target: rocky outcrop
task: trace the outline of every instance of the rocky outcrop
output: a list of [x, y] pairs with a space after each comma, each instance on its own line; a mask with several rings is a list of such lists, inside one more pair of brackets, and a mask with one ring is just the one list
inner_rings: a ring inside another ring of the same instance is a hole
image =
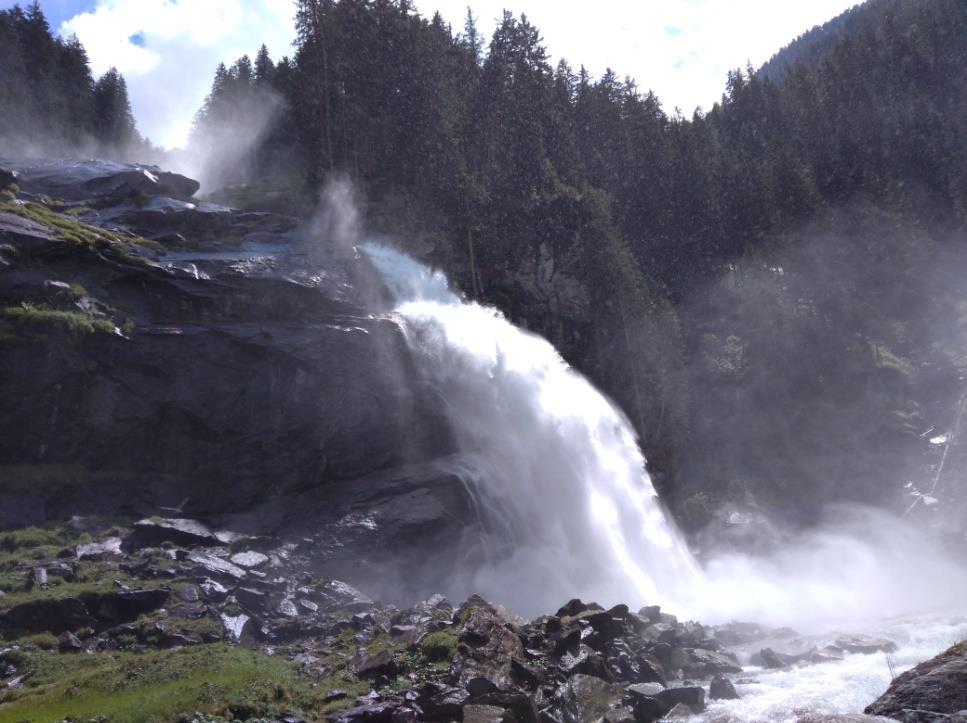
[[[470, 508], [462, 487], [440, 464], [452, 451], [439, 400], [417, 380], [398, 324], [370, 312], [382, 288], [369, 264], [336, 239], [312, 238], [297, 219], [270, 213], [238, 212], [194, 200], [195, 181], [149, 167], [93, 161], [0, 163], [16, 172], [21, 195], [0, 207], [0, 391], [5, 402], [0, 413], [0, 527], [14, 527], [86, 512], [227, 518], [253, 532], [291, 531], [303, 512], [312, 513], [312, 532], [327, 526], [344, 540], [318, 553], [336, 565], [352, 556], [354, 538], [374, 554], [439, 540], [442, 532], [463, 528]], [[147, 521], [127, 543], [138, 547], [157, 544], [157, 530]], [[212, 542], [190, 530], [198, 545]], [[171, 542], [189, 544], [184, 534]]]
[[890, 718], [909, 723], [925, 723], [967, 721], [967, 642], [961, 642], [932, 659], [922, 663], [897, 677], [883, 695], [866, 708], [866, 713]]

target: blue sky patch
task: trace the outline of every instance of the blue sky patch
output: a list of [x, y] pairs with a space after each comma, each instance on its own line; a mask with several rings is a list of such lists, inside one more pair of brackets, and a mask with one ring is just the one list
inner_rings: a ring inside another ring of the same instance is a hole
[[681, 28], [669, 25], [664, 27], [664, 32], [668, 35], [674, 37], [680, 36], [683, 32]]
[[145, 47], [146, 42], [145, 35], [143, 31], [139, 31], [128, 38], [131, 43], [137, 46], [141, 47]]

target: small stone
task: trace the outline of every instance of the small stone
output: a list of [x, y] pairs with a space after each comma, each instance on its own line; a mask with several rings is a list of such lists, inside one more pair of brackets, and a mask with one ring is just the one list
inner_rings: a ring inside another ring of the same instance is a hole
[[310, 600], [304, 599], [300, 599], [297, 603], [304, 611], [311, 614], [318, 612], [319, 608], [318, 604]]
[[61, 652], [75, 652], [83, 649], [83, 645], [79, 638], [71, 632], [66, 631], [58, 637], [58, 650]]
[[191, 603], [200, 601], [200, 595], [198, 587], [191, 585], [177, 590], [175, 594], [181, 601]]
[[299, 616], [298, 609], [293, 601], [288, 598], [286, 598], [279, 602], [276, 608], [276, 612], [286, 617], [295, 618]]
[[232, 563], [246, 569], [259, 567], [265, 564], [269, 561], [269, 557], [262, 553], [254, 551], [244, 551], [232, 555], [230, 559]]

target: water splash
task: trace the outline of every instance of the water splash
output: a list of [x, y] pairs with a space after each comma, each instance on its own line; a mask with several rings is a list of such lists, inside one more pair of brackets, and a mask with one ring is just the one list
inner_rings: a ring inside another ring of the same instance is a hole
[[495, 309], [462, 301], [447, 285], [446, 278], [392, 249], [368, 242], [360, 246], [380, 272], [392, 292], [411, 347], [422, 358], [425, 375], [447, 402], [449, 420], [463, 454], [457, 472], [475, 497], [493, 552], [469, 582], [471, 589], [500, 600], [519, 612], [545, 612], [578, 593], [601, 602], [666, 603], [686, 597], [699, 578], [699, 569], [676, 528], [664, 512], [647, 472], [633, 429], [621, 411], [563, 360], [548, 341], [517, 328]]

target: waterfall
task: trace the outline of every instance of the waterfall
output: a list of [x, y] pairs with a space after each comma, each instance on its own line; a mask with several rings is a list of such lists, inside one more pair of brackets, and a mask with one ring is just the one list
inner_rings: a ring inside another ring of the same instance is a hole
[[547, 612], [576, 594], [603, 603], [661, 604], [686, 597], [700, 575], [697, 565], [655, 493], [633, 430], [623, 413], [584, 377], [569, 366], [547, 340], [513, 326], [497, 309], [466, 302], [450, 290], [446, 278], [399, 252], [372, 242], [360, 246], [380, 273], [394, 298], [394, 310], [427, 380], [446, 402], [449, 421], [462, 454], [451, 470], [460, 476], [477, 504], [481, 524], [489, 533], [483, 541], [488, 559], [474, 571], [469, 590], [506, 603], [520, 613]]

